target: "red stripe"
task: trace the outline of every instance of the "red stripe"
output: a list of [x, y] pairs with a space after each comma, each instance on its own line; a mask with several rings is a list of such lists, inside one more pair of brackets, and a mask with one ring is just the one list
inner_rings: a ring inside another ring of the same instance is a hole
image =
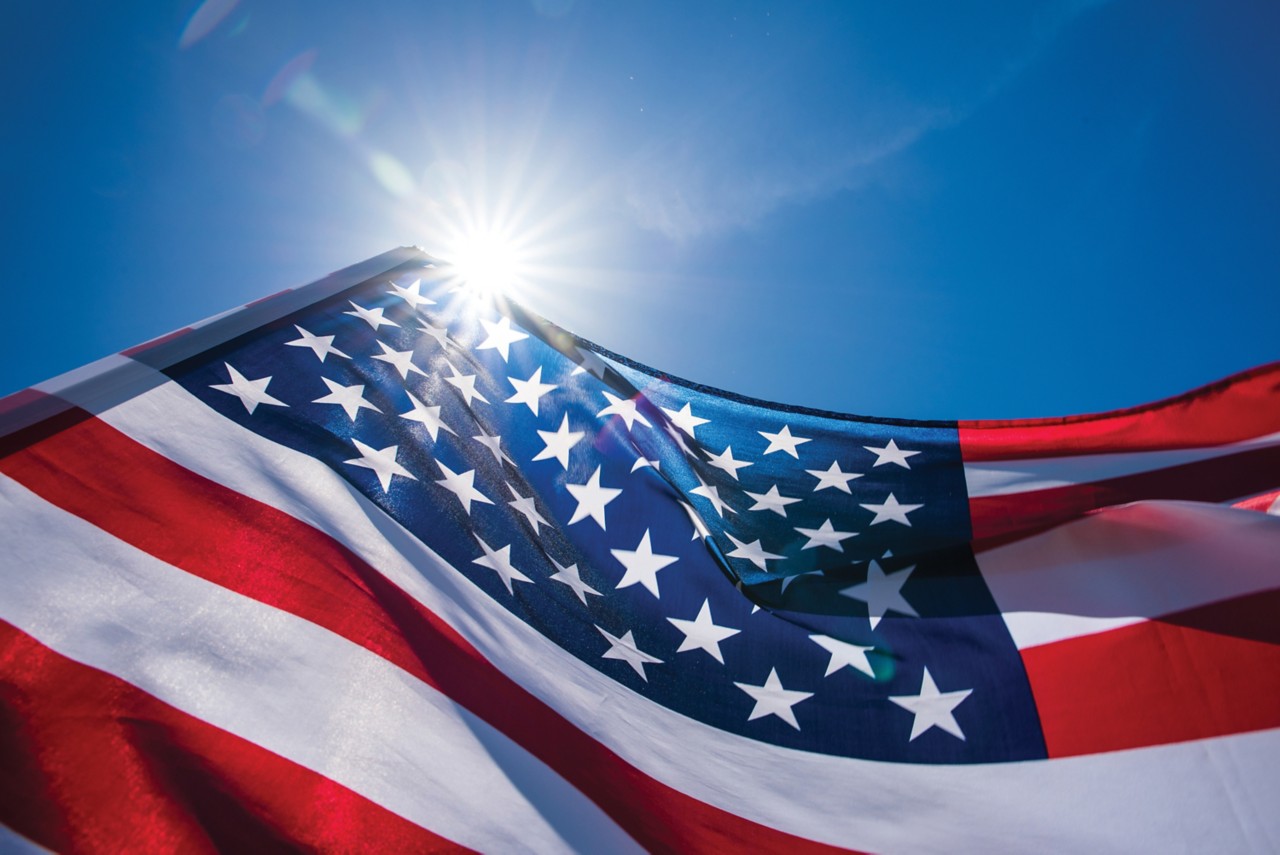
[[178, 710], [115, 677], [62, 656], [7, 623], [0, 623], [0, 820], [27, 838], [60, 852], [116, 850], [123, 845], [140, 852], [266, 852], [318, 848], [330, 851], [467, 851], [329, 779]]
[[[1280, 490], [1272, 490], [1234, 503], [1232, 506], [1240, 509], [1256, 511], [1263, 513], [1269, 513], [1272, 507], [1280, 502]], [[1280, 480], [1279, 473], [1276, 480]]]
[[26, 408], [50, 396], [33, 388], [27, 388], [0, 398], [0, 417], [4, 417], [15, 411]]
[[21, 448], [60, 429], [65, 424], [57, 419], [73, 406], [61, 398], [33, 389], [26, 389], [0, 400], [0, 456]]
[[121, 355], [132, 357], [158, 346], [182, 337], [191, 332], [192, 328], [188, 327], [179, 329], [121, 351]]
[[1273, 487], [1280, 478], [1280, 446], [1271, 446], [1176, 466], [1094, 482], [1019, 493], [971, 498], [969, 502], [974, 541], [989, 541], [974, 546], [983, 548], [1036, 532], [1099, 508], [1147, 499], [1175, 499], [1220, 502]]
[[257, 306], [287, 294], [291, 293], [294, 289], [290, 288], [286, 288], [272, 294], [258, 298], [245, 304], [242, 308], [248, 308]]
[[967, 462], [1055, 457], [1088, 454], [1202, 447], [1231, 443], [1280, 432], [1280, 363], [1270, 364], [1168, 400], [1135, 408], [1107, 413], [1052, 419], [959, 422], [959, 435], [963, 459]]
[[13, 421], [6, 425], [8, 432], [0, 435], [0, 458], [13, 454], [93, 416], [89, 413], [56, 396], [40, 394], [39, 398], [32, 399], [27, 407], [13, 415]]
[[1280, 591], [1270, 591], [1229, 600], [1113, 630], [1022, 650], [1051, 758], [1133, 748], [1280, 727]]
[[383, 657], [447, 695], [524, 747], [589, 797], [641, 844], [652, 849], [705, 851], [731, 849], [794, 851], [830, 849], [712, 807], [645, 775], [579, 729], [498, 670], [440, 618], [415, 601], [339, 542], [286, 514], [186, 470], [98, 420], [90, 418], [0, 462], [0, 469], [47, 500], [159, 559], [229, 589], [316, 623]]

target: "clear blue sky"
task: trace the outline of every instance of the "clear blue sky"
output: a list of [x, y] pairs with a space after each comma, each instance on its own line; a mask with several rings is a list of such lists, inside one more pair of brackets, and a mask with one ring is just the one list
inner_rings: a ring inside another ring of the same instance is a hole
[[441, 252], [471, 222], [503, 229], [522, 244], [528, 275], [519, 295], [535, 310], [592, 340], [673, 374], [767, 399], [874, 415], [967, 418], [1055, 415], [1142, 403], [1280, 357], [1280, 4], [1273, 2], [928, 3], [394, 2], [322, 3], [282, 0], [114, 3], [46, 1], [8, 5], [0, 35], [0, 223], [6, 272], [0, 332], [0, 393], [7, 393], [214, 313], [407, 243]]

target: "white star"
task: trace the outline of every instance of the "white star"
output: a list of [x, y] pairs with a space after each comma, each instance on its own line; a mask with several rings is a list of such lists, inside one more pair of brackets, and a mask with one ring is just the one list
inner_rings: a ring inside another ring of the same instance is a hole
[[868, 446], [864, 446], [865, 449], [877, 455], [877, 459], [872, 468], [891, 463], [898, 465], [903, 468], [911, 469], [906, 458], [919, 454], [919, 451], [912, 451], [900, 450], [893, 439], [890, 439], [886, 446], [880, 448]]
[[450, 363], [445, 363], [451, 371], [453, 376], [443, 378], [449, 383], [458, 389], [462, 395], [467, 406], [471, 407], [473, 399], [478, 399], [485, 403], [489, 403], [488, 399], [478, 392], [475, 387], [476, 375], [464, 375]]
[[447, 327], [443, 326], [435, 326], [426, 321], [420, 321], [419, 329], [430, 336], [435, 339], [442, 348], [457, 347], [457, 344], [448, 336]]
[[664, 425], [664, 430], [673, 440], [686, 456], [691, 456], [693, 453], [680, 430], [673, 424]]
[[679, 503], [686, 513], [689, 518], [693, 528], [693, 532], [690, 539], [693, 540], [701, 538], [705, 539], [710, 533], [700, 514], [695, 510], [693, 506], [685, 502], [681, 501]]
[[746, 467], [753, 465], [751, 462], [735, 460], [732, 453], [732, 446], [727, 446], [725, 451], [717, 455], [708, 453], [708, 463], [726, 472], [736, 481], [738, 480], [737, 470]]
[[330, 394], [315, 400], [311, 403], [323, 403], [341, 406], [353, 423], [360, 409], [367, 408], [380, 413], [380, 409], [364, 398], [363, 393], [365, 386], [361, 384], [346, 386], [337, 383], [325, 377], [321, 377], [323, 381], [330, 390]]
[[876, 561], [872, 559], [868, 566], [868, 574], [865, 582], [842, 589], [839, 593], [843, 596], [864, 601], [867, 605], [871, 629], [875, 629], [883, 616], [890, 610], [918, 618], [918, 613], [902, 596], [901, 589], [914, 569], [914, 565], [887, 575]]
[[709, 605], [709, 599], [705, 600], [695, 620], [666, 619], [686, 636], [676, 652], [683, 652], [702, 649], [723, 665], [724, 659], [719, 646], [720, 642], [740, 633], [741, 630], [716, 625], [713, 621]]
[[775, 434], [762, 431], [757, 432], [769, 441], [769, 445], [762, 454], [767, 455], [777, 451], [783, 451], [798, 460], [797, 446], [812, 441], [808, 438], [792, 436], [789, 426], [784, 425], [781, 431]]
[[564, 486], [577, 501], [578, 505], [568, 524], [572, 525], [590, 516], [604, 530], [606, 529], [605, 506], [618, 497], [622, 493], [621, 489], [607, 488], [600, 485], [601, 466], [597, 466], [596, 470], [585, 484], [568, 484]]
[[802, 551], [807, 549], [825, 546], [843, 553], [842, 540], [855, 536], [856, 533], [835, 530], [829, 518], [817, 529], [811, 529], [796, 527], [796, 531], [808, 538], [808, 542], [802, 547]]
[[698, 426], [708, 423], [708, 419], [698, 417], [691, 414], [691, 405], [687, 402], [680, 411], [664, 408], [660, 409], [667, 415], [672, 423], [689, 436], [696, 439], [695, 430]]
[[889, 700], [914, 714], [913, 727], [908, 741], [912, 741], [933, 727], [937, 727], [964, 741], [965, 737], [953, 714], [954, 709], [972, 693], [972, 689], [944, 692], [940, 692], [926, 666], [924, 670], [920, 694], [913, 696], [889, 696]]
[[633, 463], [631, 471], [633, 473], [639, 469], [644, 468], [653, 468], [660, 470], [660, 465], [661, 461], [658, 459], [649, 459], [642, 457], [638, 457]]
[[570, 451], [583, 437], [585, 432], [573, 432], [569, 430], [567, 412], [563, 417], [558, 431], [536, 431], [545, 444], [545, 448], [531, 459], [535, 461], [547, 459], [556, 459], [561, 463], [563, 468], [567, 471]]
[[552, 563], [556, 566], [557, 572], [551, 575], [549, 579], [562, 583], [569, 587], [583, 604], [587, 604], [586, 595], [590, 594], [598, 596], [602, 596], [601, 594], [582, 580], [576, 563], [566, 567], [551, 559]]
[[348, 301], [356, 311], [345, 311], [344, 314], [358, 317], [367, 322], [375, 331], [383, 325], [395, 327], [400, 327], [397, 323], [383, 317], [384, 310], [381, 306], [373, 309], [367, 309], [358, 305], [352, 301]]
[[828, 470], [806, 470], [807, 473], [819, 479], [819, 483], [814, 488], [814, 492], [833, 487], [847, 494], [852, 494], [847, 482], [864, 476], [858, 473], [845, 473], [841, 470], [838, 461], [833, 461]]
[[810, 639], [830, 653], [830, 658], [824, 676], [829, 676], [844, 667], [848, 666], [874, 678], [875, 674], [866, 654], [875, 647], [857, 645], [819, 634], [809, 635]]
[[442, 462], [436, 461], [446, 477], [435, 482], [454, 493], [462, 504], [466, 513], [470, 514], [471, 503], [474, 501], [492, 505], [492, 501], [481, 493], [473, 486], [475, 471], [470, 470], [460, 474], [454, 472]]
[[544, 525], [549, 525], [548, 521], [541, 515], [537, 508], [534, 496], [522, 497], [512, 485], [508, 484], [508, 489], [515, 498], [507, 503], [526, 518], [535, 535], [540, 535], [540, 528]]
[[527, 405], [535, 416], [538, 415], [540, 398], [559, 387], [554, 384], [546, 384], [541, 382], [542, 367], [540, 365], [527, 381], [508, 377], [508, 381], [517, 392], [506, 400], [506, 402], [516, 404], [523, 403]]
[[497, 349], [505, 362], [509, 359], [509, 346], [518, 341], [528, 338], [528, 334], [511, 329], [509, 317], [503, 316], [496, 324], [484, 319], [480, 319], [488, 333], [488, 337], [476, 349]]
[[391, 284], [393, 290], [386, 293], [397, 295], [406, 301], [413, 310], [417, 310], [419, 306], [426, 305], [435, 305], [435, 301], [420, 294], [421, 279], [416, 279], [412, 284], [407, 287], [401, 287], [393, 282], [387, 284]]
[[801, 730], [791, 707], [808, 698], [812, 697], [813, 693], [788, 690], [784, 688], [774, 668], [762, 686], [734, 682], [736, 686], [754, 699], [755, 705], [747, 720], [750, 721], [770, 715], [776, 716], [797, 730]]
[[343, 461], [348, 464], [369, 469], [375, 473], [385, 494], [389, 491], [390, 484], [393, 476], [397, 475], [414, 480], [418, 479], [395, 460], [399, 446], [393, 445], [377, 450], [353, 438], [352, 442], [361, 454], [361, 458]]
[[786, 556], [769, 553], [763, 549], [760, 539], [749, 543], [739, 540], [729, 533], [725, 532], [726, 536], [736, 545], [736, 549], [728, 553], [729, 557], [743, 558], [750, 561], [762, 570], [768, 572], [766, 561], [772, 559], [782, 559]]
[[427, 406], [411, 393], [406, 390], [407, 395], [413, 407], [411, 411], [401, 414], [400, 417], [423, 424], [433, 441], [437, 440], [439, 430], [443, 429], [447, 433], [456, 435], [455, 431], [440, 419], [441, 406]]
[[384, 353], [372, 357], [373, 359], [382, 361], [394, 366], [403, 380], [407, 380], [409, 372], [415, 372], [424, 376], [428, 376], [425, 372], [412, 363], [413, 351], [396, 351], [381, 341], [376, 341]]
[[496, 462], [501, 465], [503, 461], [510, 463], [514, 466], [514, 462], [501, 448], [501, 443], [502, 439], [500, 435], [490, 435], [481, 428], [481, 434], [473, 437], [474, 440], [479, 442], [487, 448], [494, 457]]
[[476, 539], [485, 553], [479, 558], [473, 559], [472, 563], [494, 570], [498, 574], [508, 591], [513, 594], [513, 581], [519, 581], [529, 583], [533, 581], [513, 566], [510, 555], [510, 544], [495, 551], [484, 542], [479, 536], [475, 535]]
[[797, 580], [802, 577], [809, 576], [825, 576], [825, 572], [821, 569], [814, 570], [785, 576], [782, 580], [780, 588], [780, 593], [785, 593], [788, 587]]
[[703, 497], [710, 501], [714, 509], [722, 519], [725, 512], [736, 513], [734, 509], [720, 498], [718, 487], [706, 484], [698, 472], [694, 470], [695, 476], [699, 482], [699, 486], [690, 490], [690, 495], [695, 495]]
[[907, 514], [920, 508], [924, 504], [900, 504], [891, 492], [883, 504], [860, 504], [860, 507], [875, 513], [875, 517], [869, 525], [874, 525], [891, 520], [910, 527], [912, 525], [907, 518]]
[[607, 639], [611, 648], [603, 654], [602, 658], [616, 659], [625, 662], [632, 667], [639, 676], [647, 682], [647, 676], [644, 670], [644, 664], [662, 664], [662, 660], [645, 653], [639, 650], [633, 637], [633, 632], [629, 630], [620, 638], [614, 636], [598, 626], [598, 631]]
[[639, 413], [636, 402], [630, 399], [621, 399], [608, 392], [601, 392], [611, 404], [598, 412], [597, 417], [608, 415], [617, 415], [623, 419], [628, 430], [632, 429], [635, 422], [639, 422], [648, 427], [652, 426], [643, 414]]
[[775, 483], [765, 494], [760, 494], [744, 491], [757, 503], [748, 509], [752, 511], [761, 510], [771, 511], [786, 518], [786, 506], [801, 501], [800, 499], [781, 496]]
[[285, 343], [285, 345], [310, 348], [323, 363], [330, 353], [340, 357], [351, 358], [346, 354], [332, 346], [335, 336], [316, 336], [299, 326], [294, 325], [301, 337]]
[[656, 597], [660, 597], [657, 579], [657, 572], [677, 561], [678, 557], [654, 553], [651, 546], [649, 529], [645, 531], [636, 550], [610, 549], [611, 553], [626, 568], [624, 575], [615, 587], [620, 589], [640, 583]]
[[587, 372], [600, 379], [604, 379], [607, 366], [604, 362], [595, 352], [574, 347], [578, 355], [577, 365], [571, 373], [572, 376]]
[[261, 404], [287, 407], [288, 405], [268, 394], [266, 390], [273, 377], [269, 376], [254, 380], [248, 380], [229, 364], [224, 362], [232, 383], [226, 384], [212, 384], [210, 388], [230, 394], [239, 398], [249, 414], [253, 414], [257, 406]]

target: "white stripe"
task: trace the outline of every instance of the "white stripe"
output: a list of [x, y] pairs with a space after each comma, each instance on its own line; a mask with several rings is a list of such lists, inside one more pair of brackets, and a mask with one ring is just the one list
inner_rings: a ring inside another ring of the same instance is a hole
[[[175, 384], [168, 384], [104, 415], [105, 419], [140, 442], [230, 488], [280, 508], [340, 540], [451, 625], [505, 673], [645, 773], [710, 804], [790, 833], [865, 850], [953, 851], [967, 849], [1082, 851], [1167, 849], [1177, 851], [1272, 849], [1280, 840], [1280, 813], [1272, 809], [1280, 795], [1274, 770], [1280, 762], [1280, 730], [1130, 751], [1041, 762], [935, 767], [854, 760], [779, 748], [719, 731], [653, 704], [570, 655], [502, 608], [318, 461], [269, 441], [219, 417]], [[1223, 785], [1227, 773], [1238, 786]]]
[[967, 488], [970, 498], [1018, 493], [1092, 482], [1226, 456], [1240, 452], [1280, 444], [1280, 432], [1222, 446], [1169, 450], [1087, 455], [1017, 460], [972, 462], [964, 465]]
[[1215, 602], [1280, 587], [1280, 520], [1263, 514], [1213, 504], [1161, 501], [1110, 507], [1032, 537], [979, 553], [976, 560], [1019, 649], [1099, 632]]
[[159, 561], [37, 497], [7, 477], [0, 477], [0, 533], [10, 568], [0, 575], [0, 617], [67, 657], [115, 675], [187, 713], [296, 762], [455, 842], [484, 851], [633, 851], [639, 848], [596, 806], [520, 746], [437, 691], [378, 656], [310, 622], [235, 593]]
[[128, 357], [120, 354], [113, 354], [66, 372], [32, 387], [36, 390], [51, 395], [61, 395], [78, 387], [84, 387], [88, 384], [106, 385], [114, 375], [121, 372], [134, 373], [138, 372], [137, 363]]
[[166, 380], [166, 377], [148, 366], [121, 354], [115, 354], [63, 374], [32, 387], [36, 391], [60, 398], [91, 412], [97, 412], [145, 392]]

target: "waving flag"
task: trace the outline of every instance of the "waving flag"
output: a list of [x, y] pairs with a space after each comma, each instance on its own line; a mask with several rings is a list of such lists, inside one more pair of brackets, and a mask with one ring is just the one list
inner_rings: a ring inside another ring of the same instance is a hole
[[1271, 365], [1167, 402], [1113, 414], [1038, 422], [925, 422], [845, 416], [749, 400], [663, 375], [566, 333], [519, 306], [458, 291], [422, 253], [406, 248], [177, 333], [4, 400], [0, 487], [5, 562], [0, 581], [0, 816], [9, 840], [63, 851], [116, 849], [637, 850], [1273, 849], [1280, 840], [1280, 501], [1280, 365]]

